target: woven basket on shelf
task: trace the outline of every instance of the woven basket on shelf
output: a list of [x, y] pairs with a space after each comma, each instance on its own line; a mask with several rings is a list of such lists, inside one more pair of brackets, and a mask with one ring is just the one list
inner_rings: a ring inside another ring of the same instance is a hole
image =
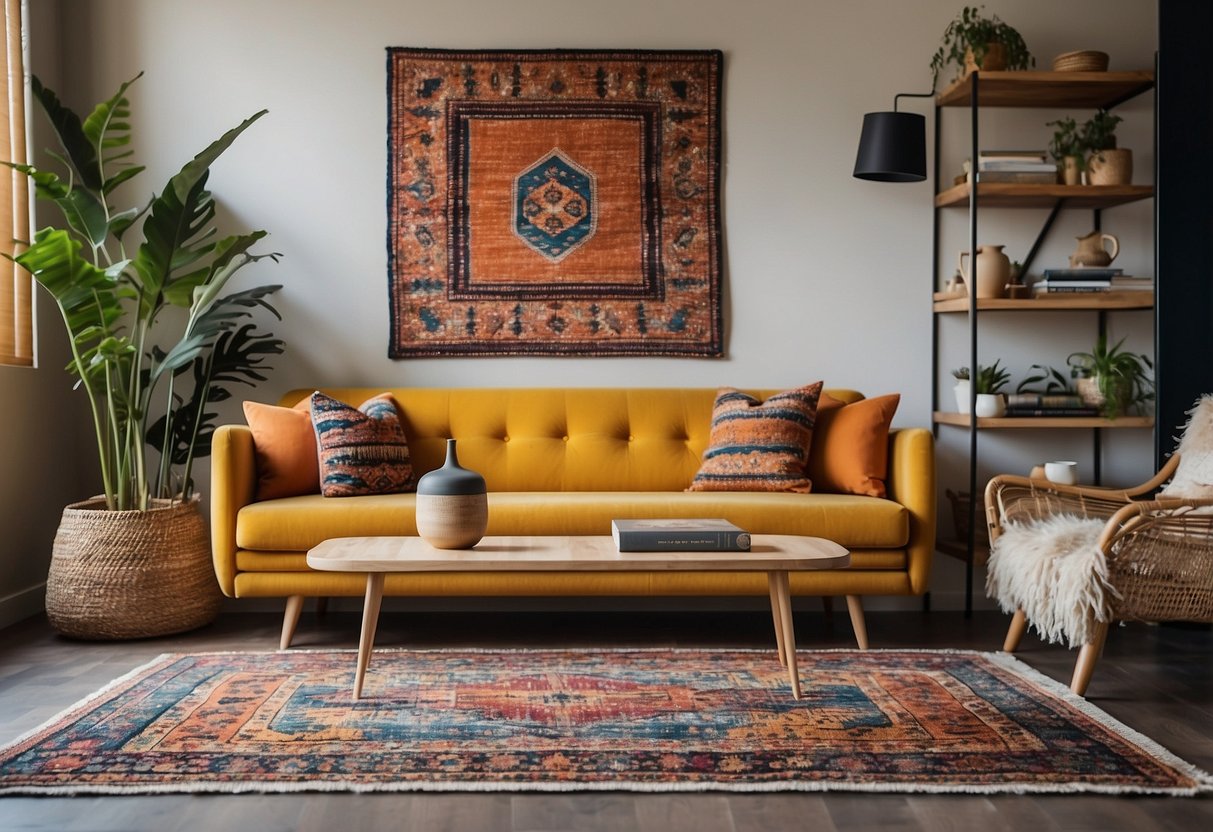
[[63, 635], [92, 640], [140, 638], [171, 634], [201, 627], [216, 618], [221, 596], [212, 568], [207, 526], [196, 499], [185, 503], [156, 500], [148, 511], [107, 511], [103, 498], [96, 498], [66, 506], [54, 541], [47, 585], [46, 609], [51, 625]]
[[1103, 52], [1091, 50], [1082, 50], [1064, 53], [1057, 56], [1053, 59], [1053, 70], [1060, 72], [1102, 72], [1107, 71], [1109, 63], [1109, 55]]

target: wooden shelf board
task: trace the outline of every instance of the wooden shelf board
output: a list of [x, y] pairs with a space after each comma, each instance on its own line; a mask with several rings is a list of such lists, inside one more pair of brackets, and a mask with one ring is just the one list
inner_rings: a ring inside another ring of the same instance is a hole
[[[1151, 309], [1154, 305], [1154, 292], [1134, 291], [1087, 293], [1063, 295], [1058, 294], [1024, 299], [995, 298], [991, 299], [978, 298], [977, 305], [978, 311], [1046, 311]], [[969, 301], [966, 295], [958, 297], [945, 293], [937, 293], [933, 306], [935, 313], [968, 313]]]
[[[1099, 109], [1150, 90], [1154, 85], [1154, 72], [1146, 70], [1107, 72], [1002, 71], [980, 72], [978, 76], [979, 107], [1085, 108]], [[936, 96], [936, 105], [943, 107], [969, 107], [973, 80], [971, 75], [953, 83]]]
[[[1112, 420], [1101, 417], [1063, 416], [1059, 417], [982, 417], [977, 419], [978, 429], [1041, 429], [1045, 428], [1086, 429], [1096, 428], [1102, 429], [1150, 428], [1154, 425], [1154, 416], [1127, 416]], [[969, 428], [969, 415], [956, 412], [944, 412], [936, 411], [933, 415], [933, 421], [937, 424]]]
[[[1153, 197], [1154, 189], [1149, 185], [1104, 185], [1098, 186], [1080, 185], [995, 183], [978, 183], [978, 199], [981, 206], [1027, 208], [1050, 208], [1062, 201], [1070, 208], [1089, 209], [1110, 207]], [[935, 197], [936, 207], [967, 207], [970, 199], [969, 183], [961, 183], [941, 192]]]
[[[954, 539], [943, 539], [936, 541], [935, 547], [938, 552], [967, 562], [968, 558], [967, 542]], [[975, 545], [973, 556], [974, 565], [985, 565], [989, 558], [989, 547], [980, 542]], [[978, 518], [980, 522], [984, 522], [983, 518]]]

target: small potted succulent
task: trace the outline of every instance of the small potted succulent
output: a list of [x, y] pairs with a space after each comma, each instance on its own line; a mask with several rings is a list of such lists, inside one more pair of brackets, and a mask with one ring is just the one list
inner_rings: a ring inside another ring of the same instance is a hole
[[1072, 117], [1051, 121], [1046, 126], [1054, 127], [1055, 131], [1049, 145], [1049, 153], [1057, 164], [1060, 181], [1066, 185], [1079, 185], [1081, 180], [1081, 173], [1085, 166], [1085, 155], [1086, 147], [1082, 131]]
[[1100, 110], [1083, 125], [1081, 132], [1083, 145], [1090, 156], [1087, 162], [1088, 184], [1095, 185], [1121, 185], [1130, 184], [1132, 177], [1132, 151], [1124, 148], [1118, 148], [1115, 130], [1123, 118], [1109, 113], [1105, 110]]
[[1036, 63], [1019, 32], [993, 14], [989, 19], [980, 14], [983, 7], [965, 7], [944, 29], [941, 45], [933, 57], [930, 65], [933, 75], [933, 86], [944, 68], [951, 63], [963, 68], [965, 76], [978, 69], [985, 71], [1008, 70], [1024, 70]]
[[967, 366], [951, 371], [957, 382], [954, 391], [959, 412], [970, 413], [970, 383], [974, 383], [976, 390], [976, 413], [978, 417], [995, 417], [1005, 414], [1005, 400], [1002, 391], [1011, 378], [1008, 371], [1000, 365], [1000, 360], [996, 360], [991, 366], [978, 365], [975, 380], [970, 380], [970, 370]]
[[1067, 359], [1078, 392], [1084, 402], [1099, 409], [1104, 417], [1115, 420], [1154, 398], [1154, 384], [1148, 373], [1154, 366], [1147, 355], [1135, 354], [1121, 348], [1124, 342], [1124, 338], [1108, 348], [1106, 336], [1100, 334], [1091, 352], [1073, 352]]

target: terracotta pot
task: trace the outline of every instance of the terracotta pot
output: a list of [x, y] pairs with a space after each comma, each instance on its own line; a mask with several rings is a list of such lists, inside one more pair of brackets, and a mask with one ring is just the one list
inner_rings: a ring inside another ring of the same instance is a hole
[[1065, 156], [1058, 171], [1063, 185], [1077, 185], [1081, 183], [1081, 157], [1075, 156]]
[[1006, 69], [1007, 63], [1005, 47], [999, 41], [986, 44], [986, 50], [980, 68], [977, 64], [971, 49], [966, 49], [964, 71], [966, 75], [979, 69], [983, 71], [1001, 71]]
[[1095, 186], [1104, 185], [1126, 185], [1131, 184], [1133, 168], [1132, 157], [1132, 150], [1123, 148], [1116, 148], [1099, 151], [1092, 154], [1087, 163], [1088, 184]]

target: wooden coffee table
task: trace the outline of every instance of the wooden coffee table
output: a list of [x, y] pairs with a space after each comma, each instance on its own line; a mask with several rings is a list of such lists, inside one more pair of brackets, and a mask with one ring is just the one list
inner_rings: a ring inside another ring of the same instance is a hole
[[[788, 575], [789, 571], [849, 567], [851, 554], [838, 543], [819, 538], [783, 535], [754, 535], [749, 552], [619, 552], [610, 536], [510, 536], [486, 537], [472, 550], [445, 550], [433, 548], [419, 537], [355, 537], [327, 539], [306, 554], [309, 567], [323, 571], [368, 573], [353, 695], [358, 701], [370, 661], [386, 573], [475, 571], [479, 572], [534, 571], [766, 571], [779, 660], [788, 668], [793, 696], [799, 700], [801, 692], [797, 667]], [[859, 648], [867, 649], [866, 631], [859, 596], [846, 596]]]

